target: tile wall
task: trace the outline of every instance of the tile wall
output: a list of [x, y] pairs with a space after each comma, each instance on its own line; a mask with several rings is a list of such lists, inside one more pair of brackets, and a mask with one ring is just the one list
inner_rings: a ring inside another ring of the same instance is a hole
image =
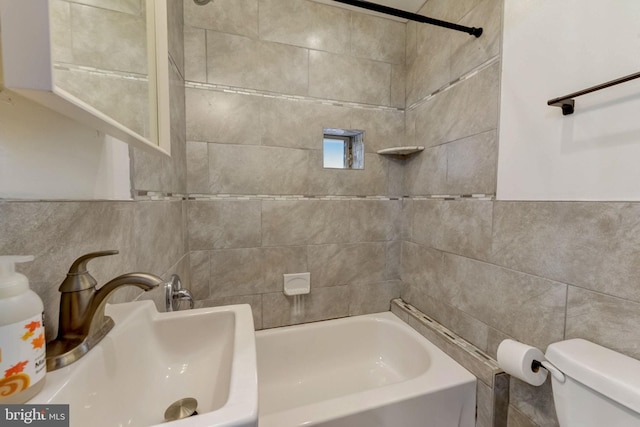
[[[587, 202], [500, 202], [491, 197], [459, 197], [466, 195], [495, 195], [497, 152], [496, 130], [499, 93], [502, 0], [457, 1], [429, 0], [421, 12], [426, 15], [484, 28], [483, 36], [478, 41], [461, 33], [462, 38], [440, 29], [411, 23], [407, 27], [407, 134], [415, 143], [429, 147], [423, 153], [406, 162], [402, 193], [411, 196], [404, 200], [401, 259], [402, 298], [494, 357], [501, 339], [512, 338], [543, 349], [554, 341], [578, 337], [587, 339], [639, 359], [638, 326], [640, 319], [640, 297], [636, 280], [640, 275], [639, 203]], [[550, 384], [534, 387], [512, 378], [507, 426], [557, 426]]]
[[[218, 0], [202, 7], [185, 1], [185, 54], [187, 145], [188, 233], [194, 289], [200, 305], [234, 302], [250, 302], [259, 329], [389, 309], [389, 300], [399, 295], [399, 226], [395, 225], [403, 206], [399, 196], [400, 163], [375, 154], [378, 149], [404, 144], [404, 111], [405, 23], [302, 0]], [[365, 170], [331, 170], [322, 168], [322, 128], [357, 128], [365, 131]], [[311, 292], [294, 307], [294, 299], [283, 295], [283, 273], [311, 272]]]
[[[175, 272], [189, 280], [188, 247], [185, 230], [186, 204], [182, 197], [186, 192], [186, 151], [185, 138], [182, 31], [182, 0], [169, 0], [169, 11], [171, 94], [172, 158], [166, 159], [131, 149], [133, 201], [18, 201], [0, 200], [0, 254], [33, 254], [36, 261], [20, 265], [17, 269], [29, 277], [32, 289], [44, 300], [47, 323], [47, 339], [54, 338], [57, 331], [59, 299], [58, 288], [72, 263], [78, 257], [89, 252], [111, 249], [120, 250], [118, 255], [92, 260], [88, 267], [100, 285], [120, 274], [136, 271], [148, 271], [166, 277]], [[116, 291], [110, 301], [127, 301], [140, 296], [139, 289], [131, 287]], [[115, 10], [141, 2], [129, 0], [114, 1], [107, 4]], [[161, 299], [162, 294], [160, 290], [144, 294], [145, 298]]]
[[[382, 19], [302, 0], [217, 0], [202, 8], [184, 1], [184, 59], [182, 55], [182, 2], [171, 0], [171, 48], [173, 156], [170, 161], [132, 150], [134, 202], [0, 202], [0, 252], [36, 254], [37, 261], [22, 268], [45, 301], [47, 317], [57, 318], [57, 287], [73, 259], [87, 251], [120, 248], [119, 256], [91, 262], [99, 282], [135, 269], [167, 274], [177, 270], [187, 277], [200, 304], [251, 303], [258, 329], [387, 309], [397, 295], [495, 358], [498, 343], [507, 336], [542, 348], [559, 339], [583, 337], [639, 359], [640, 294], [635, 281], [640, 275], [638, 203], [548, 202], [495, 202], [502, 0], [428, 1], [420, 13], [486, 29], [480, 40], [433, 27]], [[365, 129], [365, 171], [330, 171], [321, 169], [320, 139], [323, 126]], [[557, 426], [549, 384], [536, 388], [511, 379], [508, 426]], [[293, 302], [282, 294], [282, 273], [311, 271], [313, 292], [303, 299], [304, 310], [294, 310]], [[416, 143], [428, 147], [423, 153], [405, 161], [383, 158], [373, 153], [379, 148]], [[119, 300], [136, 297], [128, 293]]]

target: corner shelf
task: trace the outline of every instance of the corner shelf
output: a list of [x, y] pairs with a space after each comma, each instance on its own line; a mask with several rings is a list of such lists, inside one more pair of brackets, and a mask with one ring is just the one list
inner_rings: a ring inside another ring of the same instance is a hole
[[425, 146], [400, 146], [398, 147], [392, 147], [380, 150], [377, 151], [377, 154], [384, 155], [389, 155], [405, 157], [418, 153], [424, 150]]

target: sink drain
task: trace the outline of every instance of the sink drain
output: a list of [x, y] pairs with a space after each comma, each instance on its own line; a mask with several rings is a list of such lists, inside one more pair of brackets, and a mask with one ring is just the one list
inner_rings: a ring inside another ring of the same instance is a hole
[[171, 404], [166, 410], [164, 414], [165, 421], [173, 421], [185, 418], [192, 416], [197, 415], [197, 400], [193, 398], [183, 398]]

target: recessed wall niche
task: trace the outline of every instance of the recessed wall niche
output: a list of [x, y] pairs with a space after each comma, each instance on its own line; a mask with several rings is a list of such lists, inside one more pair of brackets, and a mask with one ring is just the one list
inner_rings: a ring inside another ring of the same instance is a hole
[[364, 169], [364, 130], [356, 130], [332, 128], [325, 128], [323, 131], [323, 167], [330, 169]]

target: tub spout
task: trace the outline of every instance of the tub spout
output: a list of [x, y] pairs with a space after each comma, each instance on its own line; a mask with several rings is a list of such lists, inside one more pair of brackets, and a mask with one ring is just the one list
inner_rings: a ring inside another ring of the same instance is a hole
[[104, 251], [87, 254], [79, 258], [74, 262], [59, 289], [61, 293], [58, 332], [57, 338], [47, 344], [47, 370], [52, 371], [67, 366], [80, 358], [105, 337], [114, 325], [114, 321], [103, 313], [107, 299], [112, 292], [124, 286], [136, 286], [147, 292], [165, 282], [160, 277], [147, 273], [127, 273], [113, 279], [96, 290], [97, 282], [88, 272], [86, 266], [91, 259], [97, 257], [117, 254], [119, 251]]

